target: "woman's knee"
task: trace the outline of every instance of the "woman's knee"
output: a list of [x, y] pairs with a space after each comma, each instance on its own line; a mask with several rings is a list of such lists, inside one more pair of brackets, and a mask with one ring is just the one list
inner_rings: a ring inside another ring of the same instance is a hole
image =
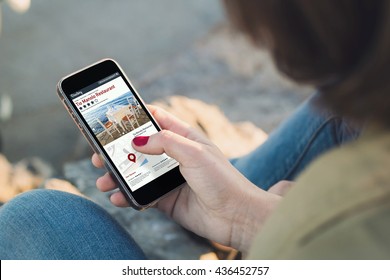
[[19, 195], [1, 207], [0, 212], [0, 222], [6, 220], [19, 220], [27, 219], [31, 220], [33, 216], [35, 221], [38, 221], [41, 216], [47, 219], [50, 213], [59, 214], [62, 212], [67, 212], [67, 208], [79, 207], [83, 205], [88, 205], [88, 202], [84, 202], [84, 198], [64, 192], [52, 190], [44, 190], [40, 189], [26, 192]]
[[36, 190], [19, 195], [0, 209], [0, 247], [0, 259], [111, 259], [121, 259], [144, 258], [143, 253], [124, 229], [102, 208], [89, 200], [69, 193], [47, 190]]

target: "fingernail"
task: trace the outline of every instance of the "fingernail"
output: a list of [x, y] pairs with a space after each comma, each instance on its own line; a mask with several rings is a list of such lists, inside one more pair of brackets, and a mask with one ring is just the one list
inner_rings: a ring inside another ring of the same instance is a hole
[[133, 143], [137, 146], [142, 146], [146, 145], [149, 139], [149, 136], [138, 136], [133, 139]]

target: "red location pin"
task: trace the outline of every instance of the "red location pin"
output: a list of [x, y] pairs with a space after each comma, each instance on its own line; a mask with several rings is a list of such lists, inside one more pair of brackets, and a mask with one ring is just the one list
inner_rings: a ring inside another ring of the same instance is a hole
[[136, 160], [136, 155], [132, 153], [128, 154], [128, 160], [134, 162], [135, 164]]

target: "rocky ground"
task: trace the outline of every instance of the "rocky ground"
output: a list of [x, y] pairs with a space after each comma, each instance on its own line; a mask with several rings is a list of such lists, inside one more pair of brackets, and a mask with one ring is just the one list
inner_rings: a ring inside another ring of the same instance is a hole
[[[91, 151], [88, 145], [72, 122], [55, 95], [55, 82], [63, 75], [105, 56], [115, 56], [132, 79], [135, 86], [145, 101], [159, 104], [206, 133], [228, 157], [241, 155], [260, 144], [278, 123], [289, 115], [298, 104], [309, 95], [310, 90], [299, 88], [277, 75], [265, 53], [253, 48], [243, 36], [231, 31], [223, 20], [223, 13], [218, 1], [205, 0], [188, 3], [177, 0], [172, 0], [156, 5], [155, 1], [125, 1], [118, 6], [103, 0], [51, 2], [35, 0], [29, 12], [22, 16], [16, 15], [3, 5], [3, 28], [1, 36], [1, 96], [11, 96], [14, 101], [14, 116], [5, 123], [0, 123], [3, 139], [2, 151], [8, 158], [0, 156], [0, 201], [6, 201], [18, 193], [43, 185], [43, 179], [54, 176], [67, 180], [77, 187], [54, 180], [45, 183], [47, 187], [83, 194], [104, 207], [131, 233], [150, 259], [198, 259], [201, 255], [214, 250], [210, 243], [186, 231], [153, 209], [142, 212], [114, 207], [109, 203], [107, 194], [99, 193], [95, 187], [96, 178], [104, 172], [92, 167], [89, 158]], [[112, 13], [118, 15], [109, 24], [101, 14]], [[84, 20], [86, 12], [96, 15], [92, 25]], [[100, 41], [110, 41], [113, 37], [122, 44], [101, 44]], [[64, 45], [64, 38], [73, 43]], [[43, 159], [31, 159], [35, 154]], [[156, 61], [164, 61], [155, 67]], [[161, 18], [160, 14], [170, 14]]]
[[[265, 53], [256, 49], [241, 35], [234, 32], [225, 24], [220, 24], [191, 47], [156, 67], [136, 82], [135, 86], [146, 102], [156, 103], [201, 129], [215, 142], [228, 157], [242, 155], [263, 142], [269, 132], [291, 113], [297, 105], [309, 95], [311, 91], [294, 85], [277, 74]], [[141, 212], [130, 209], [121, 209], [109, 204], [108, 194], [101, 194], [95, 187], [95, 181], [104, 171], [93, 168], [88, 157], [81, 160], [66, 163], [60, 176], [75, 185], [81, 193], [103, 206], [109, 212], [129, 231], [151, 259], [198, 259], [202, 255], [214, 250], [208, 241], [198, 237], [182, 228], [154, 209]], [[89, 154], [90, 149], [85, 141], [80, 138], [74, 149], [83, 152], [80, 154]], [[12, 171], [12, 167], [4, 162], [5, 169]], [[51, 174], [46, 165], [44, 174]], [[62, 186], [68, 191], [68, 186]], [[24, 190], [21, 186], [17, 189]]]
[[[266, 54], [253, 48], [242, 36], [233, 32], [224, 24], [213, 29], [206, 37], [199, 41], [191, 48], [160, 65], [150, 72], [146, 74], [136, 86], [145, 101], [159, 103], [177, 114], [194, 121], [201, 119], [200, 114], [190, 109], [182, 111], [180, 103], [185, 105], [188, 101], [169, 99], [172, 95], [178, 95], [200, 100], [206, 104], [197, 106], [205, 108], [204, 114], [211, 117], [202, 120], [202, 127], [211, 127], [216, 115], [221, 118], [222, 113], [213, 111], [217, 106], [227, 117], [232, 123], [247, 121], [251, 122], [255, 125], [245, 129], [253, 141], [238, 153], [243, 154], [264, 140], [264, 135], [258, 127], [269, 133], [282, 120], [288, 116], [300, 102], [310, 94], [311, 90], [298, 87], [278, 76], [272, 67]], [[95, 179], [103, 172], [92, 168], [89, 158], [81, 161], [66, 164], [64, 168], [64, 177], [78, 187], [80, 191], [100, 204], [119, 220], [134, 237], [151, 259], [198, 259], [201, 255], [214, 250], [208, 242], [183, 229], [154, 209], [140, 212], [130, 209], [120, 209], [110, 205], [107, 194], [100, 194], [95, 187]], [[233, 152], [229, 154], [238, 143], [233, 143], [223, 147], [223, 151], [229, 156], [238, 155]], [[221, 137], [217, 140], [219, 145], [224, 146], [224, 139], [231, 138], [222, 135], [227, 129], [219, 129]], [[230, 135], [240, 134], [240, 128], [234, 132], [237, 126]], [[249, 125], [240, 123], [238, 127]]]

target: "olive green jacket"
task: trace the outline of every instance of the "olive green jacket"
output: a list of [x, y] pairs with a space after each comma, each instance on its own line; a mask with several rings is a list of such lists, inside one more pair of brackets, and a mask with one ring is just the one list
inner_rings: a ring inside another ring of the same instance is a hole
[[376, 130], [364, 135], [356, 142], [334, 150], [317, 160], [298, 178], [296, 183], [275, 212], [269, 219], [256, 238], [249, 256], [250, 259], [390, 259], [390, 132]]

